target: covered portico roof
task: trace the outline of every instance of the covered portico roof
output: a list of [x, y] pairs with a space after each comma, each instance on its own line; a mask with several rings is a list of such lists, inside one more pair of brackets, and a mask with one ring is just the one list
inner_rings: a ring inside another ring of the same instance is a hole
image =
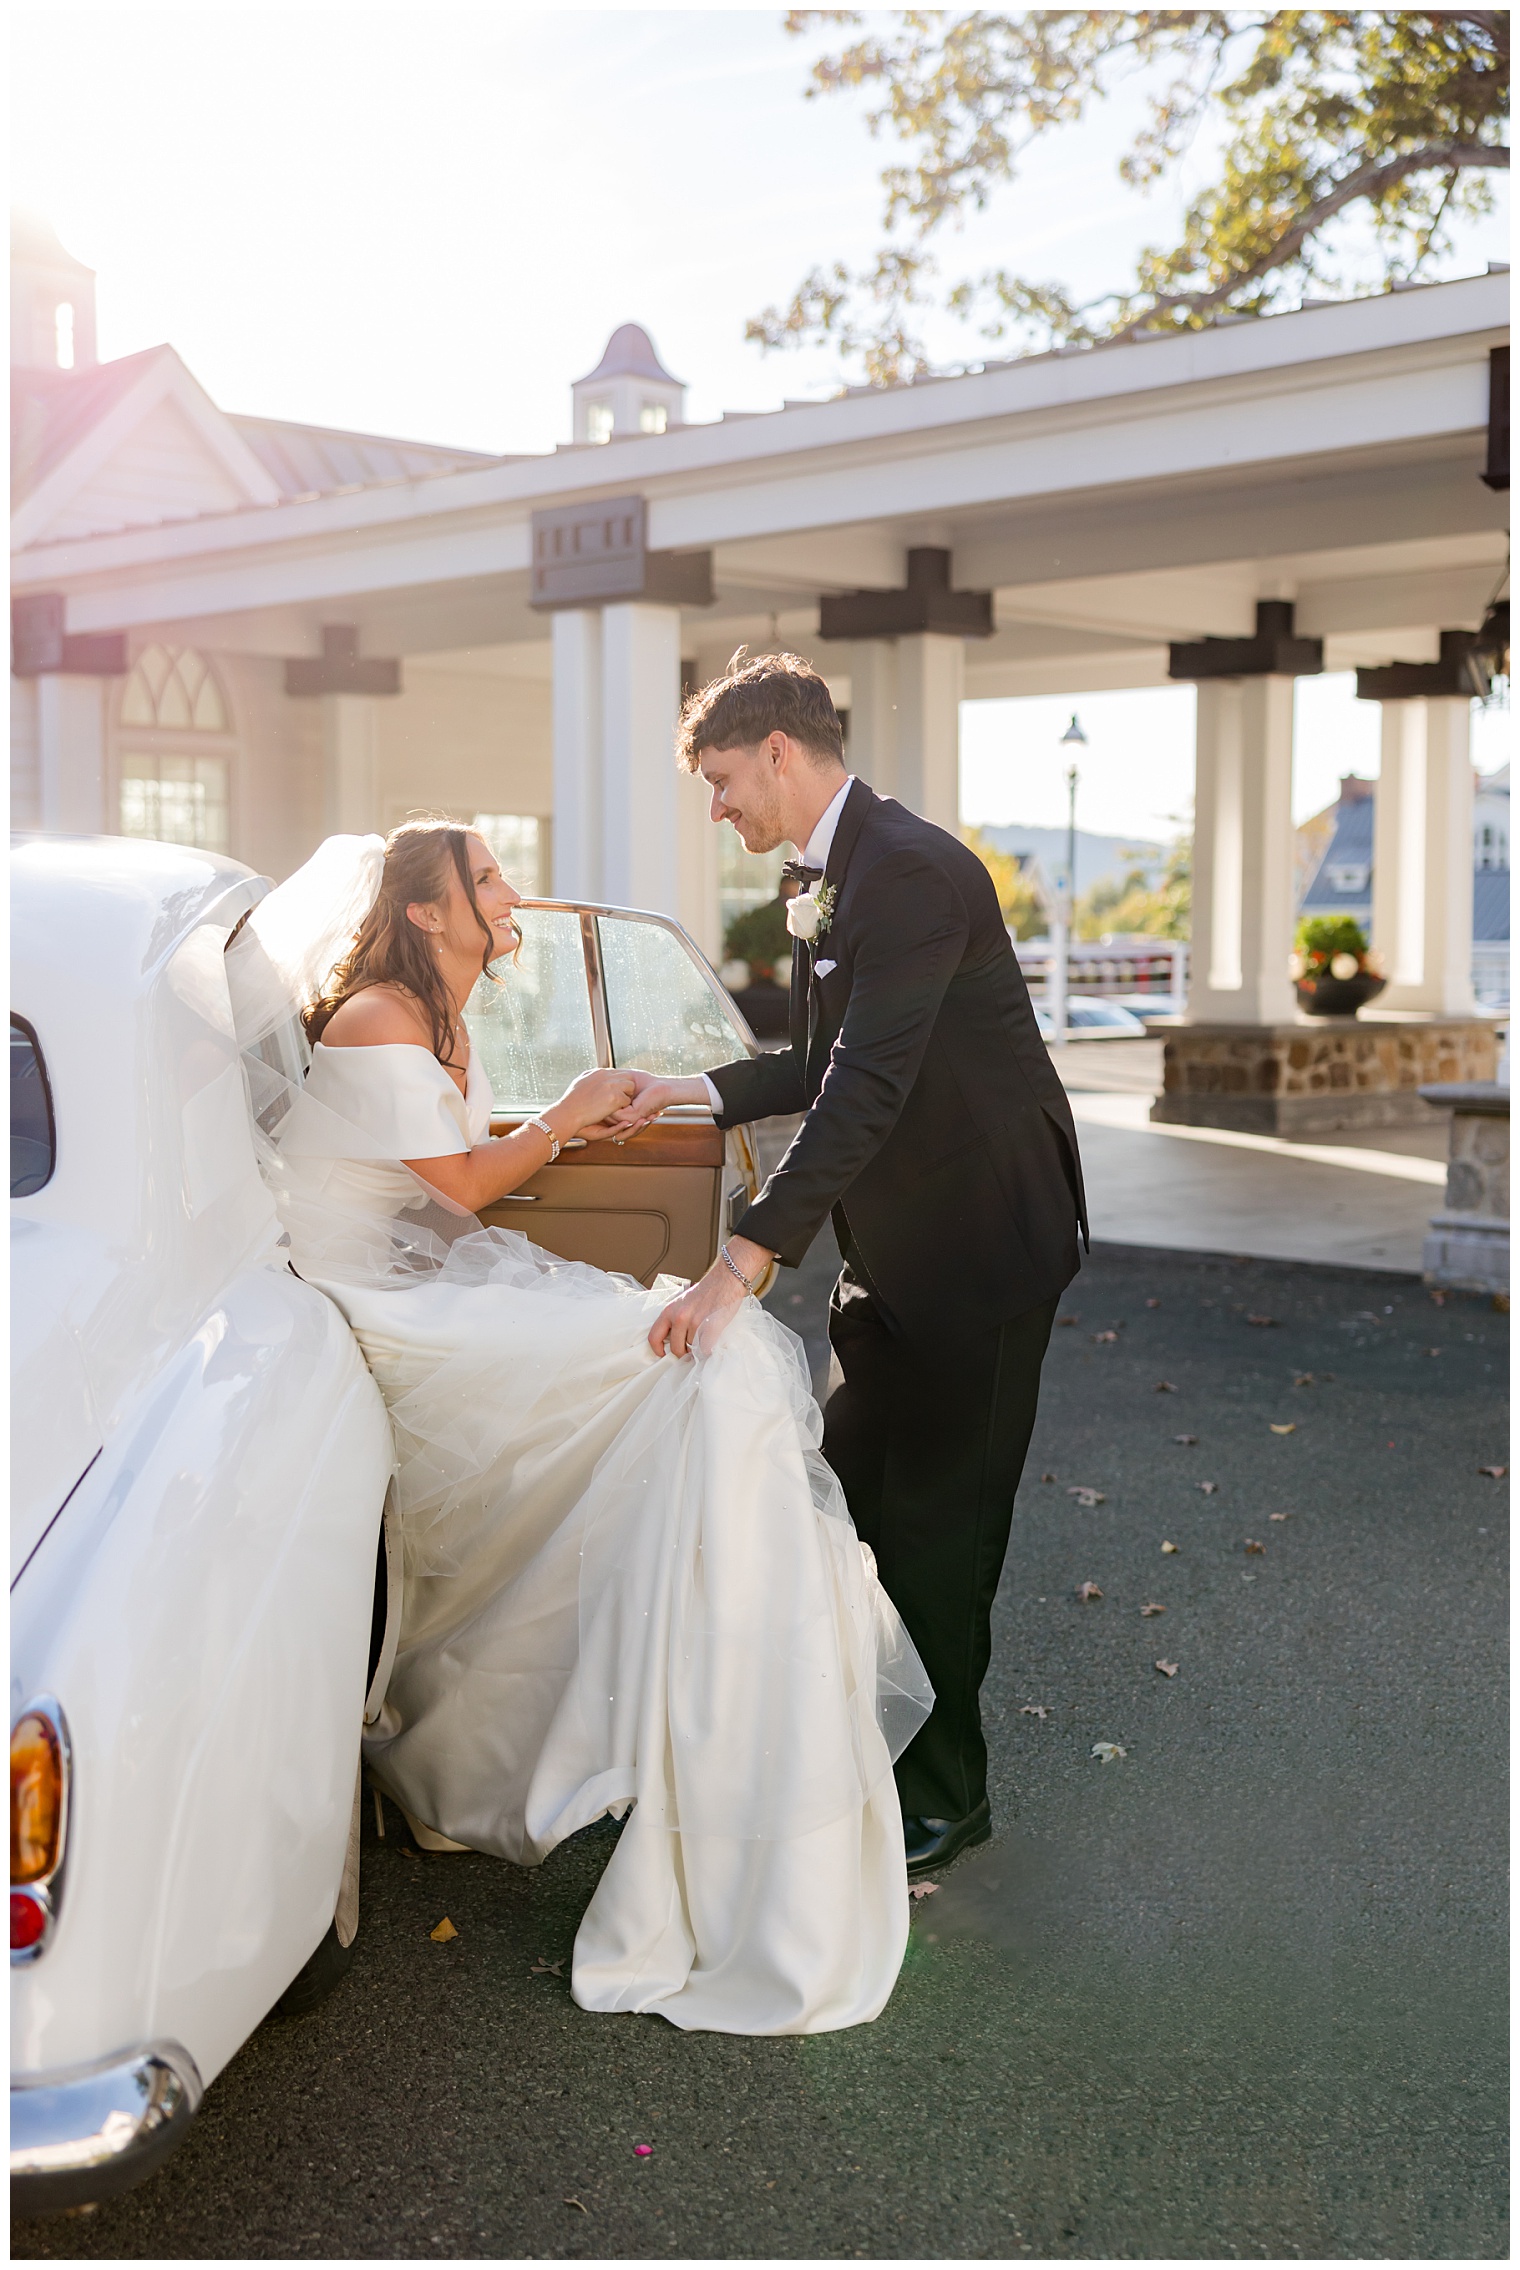
[[328, 494], [248, 503], [163, 525], [53, 541], [44, 530], [15, 556], [16, 589], [65, 593], [69, 631], [181, 632], [211, 645], [284, 655], [318, 651], [324, 621], [358, 625], [366, 654], [519, 647], [523, 669], [547, 668], [548, 623], [527, 606], [532, 512], [634, 493], [646, 499], [652, 548], [712, 551], [716, 602], [682, 623], [687, 651], [704, 653], [773, 634], [810, 648], [822, 593], [901, 584], [905, 551], [928, 544], [952, 551], [956, 586], [993, 592], [995, 634], [968, 649], [968, 695], [1160, 683], [1168, 640], [1249, 632], [1258, 598], [1294, 598], [1300, 632], [1326, 639], [1326, 666], [1433, 657], [1435, 629], [1477, 625], [1503, 563], [1505, 501], [1482, 483], [1491, 348], [1507, 340], [1507, 275], [1495, 274], [1093, 350], [1065, 351], [964, 375], [529, 458], [488, 461]]

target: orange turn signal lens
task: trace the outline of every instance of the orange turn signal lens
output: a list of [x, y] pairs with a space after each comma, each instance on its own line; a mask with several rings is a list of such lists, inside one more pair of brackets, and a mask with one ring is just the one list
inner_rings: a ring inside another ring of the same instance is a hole
[[45, 1716], [30, 1710], [16, 1722], [11, 1737], [11, 1884], [33, 1884], [51, 1874], [58, 1860], [64, 1814], [64, 1766], [57, 1732]]

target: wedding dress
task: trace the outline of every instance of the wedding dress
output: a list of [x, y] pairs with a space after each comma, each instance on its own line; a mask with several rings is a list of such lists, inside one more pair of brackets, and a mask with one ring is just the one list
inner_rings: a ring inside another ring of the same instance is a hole
[[558, 1259], [449, 1208], [400, 1161], [466, 1151], [488, 1134], [492, 1095], [473, 1050], [465, 1094], [423, 1047], [316, 1048], [304, 1082], [275, 1005], [314, 992], [373, 893], [379, 839], [333, 839], [303, 873], [265, 900], [227, 956], [264, 1162], [300, 1273], [335, 1299], [354, 1330], [392, 1414], [406, 1574], [402, 1634], [383, 1716], [365, 1751], [376, 1777], [411, 1814], [451, 1839], [520, 1864], [540, 1863], [562, 1840], [609, 1812], [626, 1824], [576, 1935], [571, 1991], [585, 2010], [658, 2012], [679, 2027], [760, 2034], [826, 2031], [875, 2018], [891, 1993], [906, 1945], [908, 1909], [902, 1826], [891, 1766], [932, 1706], [927, 1681], [819, 1450], [822, 1430], [797, 1337], [749, 1300], [711, 1351], [689, 1361], [655, 1357], [645, 1335], [671, 1292]]

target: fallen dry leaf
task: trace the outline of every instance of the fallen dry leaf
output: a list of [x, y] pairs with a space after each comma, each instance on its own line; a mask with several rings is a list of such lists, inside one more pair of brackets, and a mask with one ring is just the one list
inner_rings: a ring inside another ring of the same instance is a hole
[[569, 2207], [575, 2208], [584, 2214], [589, 2214], [589, 2210], [579, 2199], [572, 2196], [566, 2196], [562, 2202]]
[[1244, 1544], [1244, 1549], [1247, 1554], [1264, 1554], [1266, 1547], [1259, 1541], [1247, 1538]]
[[561, 1977], [564, 1958], [551, 1962], [541, 1956], [530, 1969], [530, 1975], [541, 1975]]
[[1157, 1671], [1169, 1679], [1175, 1677], [1179, 1668], [1178, 1663], [1164, 1659], [1157, 1659], [1154, 1666]]
[[1145, 1304], [1147, 1308], [1152, 1310], [1159, 1309], [1162, 1304], [1158, 1298], [1147, 1297]]
[[1067, 1494], [1077, 1499], [1080, 1506], [1090, 1509], [1106, 1501], [1104, 1492], [1090, 1486], [1068, 1486]]
[[1160, 1393], [1175, 1393], [1179, 1391], [1175, 1383], [1165, 1380], [1157, 1383], [1154, 1391]]
[[1506, 1290], [1493, 1293], [1491, 1305], [1496, 1312], [1507, 1315], [1510, 1311], [1510, 1294]]
[[1299, 1387], [1313, 1384], [1315, 1375], [1311, 1372], [1298, 1372], [1293, 1375], [1293, 1386]]
[[1105, 1597], [1100, 1588], [1094, 1583], [1090, 1581], [1085, 1581], [1076, 1588], [1075, 1596], [1081, 1602], [1087, 1602]]
[[1040, 1479], [1042, 1483], [1054, 1483], [1058, 1478], [1056, 1474], [1052, 1471], [1046, 1471], [1041, 1474]]
[[438, 1943], [445, 1943], [456, 1938], [458, 1934], [450, 1919], [446, 1917], [428, 1934], [431, 1940]]
[[1093, 1334], [1091, 1338], [1095, 1344], [1116, 1343], [1118, 1335], [1117, 1331], [1109, 1329]]
[[1284, 1522], [1292, 1517], [1287, 1511], [1272, 1513], [1268, 1515], [1269, 1520], [1275, 1522]]
[[1204, 1481], [1195, 1485], [1201, 1494], [1209, 1495], [1218, 1494], [1219, 1485], [1213, 1481]]
[[1295, 1422], [1282, 1423], [1270, 1422], [1270, 1429], [1274, 1434], [1286, 1436], [1297, 1430]]
[[1272, 1327], [1277, 1325], [1279, 1320], [1274, 1317], [1263, 1314], [1248, 1313], [1245, 1320], [1248, 1325], [1258, 1327]]
[[1077, 1325], [1080, 1321], [1079, 1315], [1072, 1314], [1060, 1316], [1055, 1320], [1058, 1327], [1071, 1327]]
[[1501, 1479], [1507, 1475], [1507, 1467], [1502, 1465], [1488, 1465], [1478, 1468], [1479, 1474], [1488, 1478]]
[[908, 1886], [910, 1899], [920, 1900], [936, 1893], [939, 1887], [933, 1883], [921, 1883]]
[[1020, 1707], [1020, 1715], [1033, 1715], [1043, 1721], [1049, 1716], [1049, 1706], [1025, 1705]]
[[1163, 1541], [1160, 1549], [1163, 1554], [1176, 1554], [1180, 1552], [1180, 1547], [1169, 1541]]
[[1090, 1750], [1090, 1756], [1099, 1759], [1104, 1766], [1110, 1765], [1117, 1760], [1127, 1756], [1127, 1751], [1124, 1746], [1105, 1741], [1093, 1743]]
[[1167, 1612], [1165, 1604], [1150, 1602], [1142, 1605], [1139, 1612], [1142, 1617], [1154, 1617]]
[[1430, 1298], [1433, 1304], [1440, 1308], [1446, 1306], [1447, 1294], [1442, 1290], [1433, 1290], [1430, 1294]]

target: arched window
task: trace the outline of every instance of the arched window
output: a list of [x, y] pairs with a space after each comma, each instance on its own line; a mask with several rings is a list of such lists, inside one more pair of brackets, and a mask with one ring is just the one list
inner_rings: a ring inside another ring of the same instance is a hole
[[226, 700], [209, 661], [193, 649], [154, 645], [141, 654], [123, 688], [118, 711], [119, 830], [123, 835], [172, 842], [223, 852], [229, 849], [231, 734]]

